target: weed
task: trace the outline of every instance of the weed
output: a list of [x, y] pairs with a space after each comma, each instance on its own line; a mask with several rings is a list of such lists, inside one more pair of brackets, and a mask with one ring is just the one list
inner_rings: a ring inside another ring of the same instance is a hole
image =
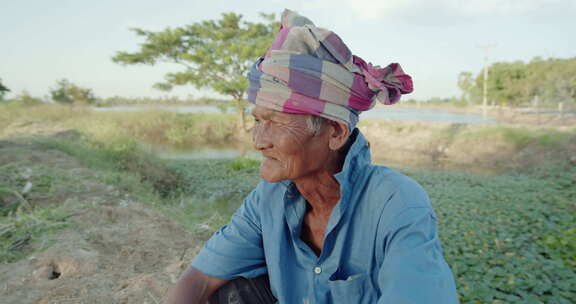
[[11, 216], [0, 216], [0, 264], [13, 262], [30, 253], [35, 250], [42, 250], [46, 248], [50, 245], [50, 237], [52, 233], [67, 226], [66, 218], [69, 216], [69, 210], [64, 208], [44, 207], [37, 207], [32, 210], [24, 212], [18, 212]]
[[499, 126], [497, 127], [486, 127], [469, 131], [466, 135], [467, 137], [481, 139], [485, 142], [498, 141], [503, 141], [511, 144], [518, 150], [519, 150], [531, 144], [535, 144], [541, 146], [551, 148], [555, 148], [568, 141], [571, 136], [571, 132], [563, 132], [552, 129], [530, 129], [522, 127], [507, 127]]
[[248, 169], [248, 170], [252, 170], [259, 167], [260, 166], [260, 162], [259, 161], [247, 158], [237, 158], [228, 163], [228, 169], [234, 171], [238, 171]]

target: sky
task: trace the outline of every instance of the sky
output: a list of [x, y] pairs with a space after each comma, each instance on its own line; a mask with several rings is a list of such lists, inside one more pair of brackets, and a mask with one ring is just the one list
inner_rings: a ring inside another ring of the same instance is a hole
[[209, 90], [198, 90], [191, 86], [180, 87], [167, 94], [152, 88], [153, 83], [161, 82], [167, 72], [180, 70], [179, 66], [168, 64], [152, 66], [122, 66], [112, 62], [111, 57], [118, 51], [136, 51], [143, 40], [128, 29], [135, 27], [157, 31], [205, 20], [220, 18], [223, 12], [241, 13], [247, 21], [259, 21], [258, 12], [280, 14], [284, 8], [292, 9], [311, 19], [316, 25], [336, 32], [355, 54], [376, 65], [384, 66], [394, 62], [400, 63], [406, 73], [413, 77], [415, 90], [408, 98], [425, 99], [437, 97], [461, 96], [456, 81], [461, 71], [480, 72], [484, 63], [484, 46], [490, 46], [489, 62], [528, 61], [537, 56], [544, 58], [576, 58], [576, 0], [290, 0], [246, 0], [242, 1], [218, 0], [162, 0], [101, 0], [97, 1], [77, 0], [22, 0], [16, 1], [0, 0], [0, 77], [5, 85], [13, 91], [12, 96], [24, 90], [35, 96], [46, 96], [58, 80], [64, 78], [83, 87], [91, 88], [98, 97], [124, 96], [129, 97], [160, 97], [170, 95], [182, 97], [217, 96]]

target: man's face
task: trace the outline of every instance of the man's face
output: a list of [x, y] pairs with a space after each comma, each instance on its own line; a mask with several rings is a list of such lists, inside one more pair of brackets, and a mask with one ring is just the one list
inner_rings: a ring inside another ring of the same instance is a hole
[[253, 130], [253, 141], [255, 148], [261, 152], [264, 158], [260, 168], [260, 174], [262, 178], [270, 182], [277, 182], [283, 180], [294, 180], [314, 174], [322, 169], [330, 152], [325, 132], [315, 135], [308, 129], [307, 124], [308, 115], [288, 114], [257, 106], [251, 111], [256, 120], [256, 124]]

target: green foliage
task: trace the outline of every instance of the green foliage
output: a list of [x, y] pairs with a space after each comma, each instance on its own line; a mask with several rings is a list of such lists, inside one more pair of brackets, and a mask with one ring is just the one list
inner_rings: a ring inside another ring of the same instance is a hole
[[129, 98], [118, 96], [115, 96], [103, 99], [98, 99], [96, 102], [96, 106], [101, 107], [117, 106], [150, 105], [170, 105], [193, 106], [219, 106], [229, 104], [229, 100], [204, 97], [198, 98], [193, 98], [189, 97], [184, 99], [176, 97], [167, 97], [153, 98], [147, 97], [133, 98]]
[[419, 105], [434, 106], [442, 106], [440, 107], [449, 106], [456, 106], [460, 107], [467, 106], [467, 101], [463, 98], [449, 97], [447, 98], [433, 97], [425, 100], [407, 99], [406, 100], [402, 99], [402, 104], [408, 104], [410, 103]]
[[105, 112], [95, 113], [88, 119], [92, 123], [86, 126], [86, 121], [76, 121], [74, 125], [95, 137], [98, 141], [107, 141], [117, 136], [124, 137], [131, 137], [148, 143], [161, 144], [183, 147], [191, 147], [210, 144], [232, 143], [236, 141], [237, 130], [235, 124], [234, 116], [229, 114], [213, 114], [179, 113], [160, 111], [146, 111], [144, 112], [135, 112], [119, 113]]
[[542, 246], [542, 239], [549, 235], [555, 235], [573, 222], [575, 214], [570, 202], [576, 198], [576, 186], [573, 179], [570, 185], [559, 186], [558, 182], [568, 176], [576, 174], [576, 170], [572, 169], [565, 175], [543, 179], [539, 176], [518, 175], [500, 176], [474, 176], [457, 173], [425, 172], [411, 170], [407, 172], [423, 184], [435, 203], [445, 255], [454, 272], [458, 282], [462, 303], [527, 303], [531, 301], [547, 303], [568, 303], [576, 294], [576, 274], [563, 259], [556, 256], [564, 250], [568, 251], [564, 255], [574, 255], [576, 252], [567, 248], [558, 251], [554, 248]]
[[542, 245], [548, 246], [550, 250], [552, 255], [554, 255], [557, 259], [562, 260], [565, 264], [574, 269], [576, 269], [576, 215], [571, 222], [571, 228], [567, 228], [566, 230], [548, 234], [540, 241]]
[[465, 136], [468, 138], [482, 138], [486, 141], [494, 141], [500, 138], [506, 143], [512, 143], [518, 151], [531, 144], [535, 144], [542, 147], [553, 148], [559, 147], [564, 143], [568, 141], [572, 136], [570, 132], [563, 132], [553, 129], [531, 129], [520, 127], [513, 127], [500, 126], [496, 127], [486, 127], [469, 131]]
[[[59, 200], [59, 195], [67, 191], [77, 191], [82, 189], [82, 183], [70, 178], [70, 174], [63, 174], [63, 172], [46, 165], [33, 157], [17, 157], [22, 154], [27, 153], [38, 146], [21, 143], [10, 143], [11, 149], [3, 150], [5, 154], [0, 157], [0, 264], [13, 262], [35, 251], [44, 249], [50, 245], [52, 233], [67, 226], [67, 218], [73, 210], [69, 208], [50, 206], [50, 204]], [[2, 143], [7, 146], [6, 142]]]
[[[163, 161], [142, 150], [134, 138], [124, 137], [118, 137], [111, 140], [103, 141], [97, 141], [87, 136], [83, 136], [73, 142], [69, 140], [49, 139], [43, 139], [43, 143], [46, 147], [56, 149], [64, 152], [77, 158], [87, 167], [97, 169], [105, 169], [112, 172], [126, 172], [138, 179], [138, 183], [151, 186], [154, 191], [162, 197], [167, 197], [175, 195], [179, 192], [181, 187], [180, 178], [176, 172], [165, 165]], [[124, 184], [118, 180], [123, 175], [115, 175], [110, 179], [107, 182], [118, 186]], [[130, 189], [137, 188], [140, 186], [129, 183], [124, 185]]]
[[[488, 88], [488, 100], [498, 105], [513, 106], [525, 105], [531, 103], [535, 98], [539, 98], [542, 104], [555, 105], [560, 102], [573, 103], [576, 99], [576, 58], [564, 59], [551, 58], [546, 60], [537, 57], [527, 63], [519, 61], [513, 62], [496, 62], [489, 67]], [[478, 103], [482, 102], [482, 90], [484, 78], [481, 70], [477, 75], [473, 84], [470, 84], [471, 73], [465, 72], [460, 74], [458, 85], [464, 93], [473, 102]]]
[[229, 211], [234, 211], [247, 193], [252, 190], [259, 180], [259, 163], [258, 161], [241, 158], [240, 159], [228, 160], [215, 159], [211, 160], [175, 160], [170, 162], [169, 166], [178, 172], [183, 179], [184, 188], [197, 199], [206, 200], [210, 201], [215, 200], [225, 199], [230, 202]]
[[183, 71], [167, 74], [163, 83], [155, 84], [158, 89], [168, 90], [175, 86], [190, 84], [198, 88], [210, 88], [219, 93], [241, 101], [248, 84], [245, 76], [251, 65], [258, 57], [263, 55], [270, 44], [278, 24], [274, 21], [274, 15], [260, 14], [266, 22], [258, 23], [242, 21], [242, 16], [234, 13], [224, 13], [220, 20], [209, 20], [174, 28], [168, 28], [159, 32], [149, 31], [136, 28], [132, 30], [139, 36], [143, 37], [147, 40], [140, 45], [140, 50], [134, 53], [126, 52], [119, 52], [112, 58], [114, 62], [126, 65], [137, 64], [145, 64], [152, 65], [162, 62], [177, 63], [184, 67]]
[[228, 168], [233, 171], [238, 171], [248, 169], [252, 169], [257, 168], [260, 166], [260, 162], [256, 160], [247, 158], [237, 158], [232, 161], [228, 164]]
[[[167, 167], [163, 162], [132, 145], [115, 142], [97, 143], [78, 133], [72, 131], [57, 136], [32, 138], [22, 143], [3, 142], [4, 148], [9, 147], [9, 153], [23, 155], [18, 161], [11, 161], [14, 157], [7, 155], [0, 160], [0, 264], [14, 262], [38, 250], [42, 250], [52, 244], [52, 233], [69, 225], [67, 219], [71, 216], [93, 206], [86, 202], [85, 197], [94, 198], [101, 195], [104, 201], [118, 195], [134, 197], [143, 202], [160, 203], [182, 192], [179, 188], [181, 178], [175, 175], [175, 171]], [[75, 166], [73, 162], [62, 167], [52, 165], [58, 162], [58, 150], [73, 156], [93, 171], [81, 170], [70, 170], [68, 165]], [[120, 190], [122, 194], [104, 193], [103, 184], [114, 185], [113, 189]], [[34, 154], [35, 150], [51, 152]], [[27, 184], [32, 185], [25, 191]]]
[[141, 29], [131, 29], [138, 35], [143, 37], [147, 40], [140, 45], [140, 50], [134, 53], [124, 52], [119, 52], [111, 59], [115, 62], [126, 65], [135, 64], [145, 64], [152, 65], [162, 62], [174, 63], [184, 66], [183, 71], [165, 74], [165, 82], [156, 84], [155, 87], [162, 90], [170, 90], [173, 86], [192, 85], [198, 88], [209, 88], [223, 95], [232, 97], [234, 101], [227, 106], [234, 108], [240, 115], [243, 129], [247, 130], [245, 114], [247, 104], [243, 101], [244, 93], [248, 86], [246, 75], [254, 61], [265, 53], [270, 44], [279, 25], [272, 14], [260, 14], [265, 23], [257, 23], [242, 21], [242, 16], [234, 13], [223, 13], [221, 20], [209, 20], [175, 28], [169, 28], [159, 32], [148, 31]]
[[9, 90], [11, 89], [8, 89], [2, 82], [2, 80], [0, 77], [0, 101], [3, 101], [3, 99], [6, 93], [11, 91]]
[[199, 242], [206, 241], [212, 234], [216, 230], [228, 222], [232, 213], [237, 209], [246, 196], [256, 185], [259, 181], [258, 173], [259, 161], [240, 158], [233, 160], [174, 160], [167, 165], [178, 172], [182, 179], [183, 191], [180, 197], [157, 207], [164, 213], [173, 218], [192, 231]]
[[57, 81], [56, 87], [50, 90], [50, 94], [53, 101], [63, 104], [72, 104], [87, 105], [95, 103], [96, 99], [91, 89], [83, 88], [76, 85], [72, 83], [65, 79], [60, 79], [62, 80]]
[[39, 104], [25, 105], [19, 102], [11, 102], [6, 104], [0, 104], [0, 135], [6, 132], [9, 126], [35, 126], [41, 130], [45, 130], [50, 127], [60, 124], [63, 124], [67, 121], [85, 119], [89, 112], [84, 109], [73, 109], [67, 106], [52, 104]]
[[100, 142], [110, 142], [119, 143], [114, 147], [119, 150], [122, 145], [126, 146], [133, 145], [136, 140], [147, 143], [187, 147], [195, 147], [203, 145], [218, 145], [239, 143], [238, 131], [233, 114], [204, 113], [179, 113], [156, 110], [133, 112], [121, 112], [93, 111], [83, 108], [73, 108], [61, 105], [47, 104], [29, 107], [23, 107], [14, 103], [0, 105], [0, 136], [11, 125], [20, 126], [25, 125], [36, 126], [44, 130], [50, 127], [58, 129], [67, 128], [75, 129], [87, 135], [94, 140]]
[[462, 99], [467, 103], [469, 102], [471, 89], [474, 87], [474, 81], [473, 74], [470, 72], [461, 72], [458, 77], [458, 87], [460, 88], [463, 93], [462, 95]]
[[49, 236], [56, 231], [67, 226], [66, 218], [69, 216], [68, 211], [60, 208], [47, 207], [37, 208], [30, 212], [22, 212], [18, 213], [13, 216], [0, 216], [0, 264], [8, 263], [16, 261], [30, 253], [30, 243], [35, 242], [39, 244], [38, 251], [47, 248], [50, 244]]
[[11, 101], [20, 105], [27, 106], [29, 106], [38, 105], [43, 103], [43, 101], [39, 98], [31, 96], [28, 92], [24, 90]]

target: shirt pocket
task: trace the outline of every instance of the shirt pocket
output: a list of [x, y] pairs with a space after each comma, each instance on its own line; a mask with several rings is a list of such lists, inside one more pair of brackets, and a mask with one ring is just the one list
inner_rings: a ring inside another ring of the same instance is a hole
[[333, 276], [329, 281], [329, 285], [333, 301], [334, 304], [355, 303], [360, 303], [364, 297], [367, 275], [363, 273], [359, 273], [348, 276], [346, 279], [333, 279]]

